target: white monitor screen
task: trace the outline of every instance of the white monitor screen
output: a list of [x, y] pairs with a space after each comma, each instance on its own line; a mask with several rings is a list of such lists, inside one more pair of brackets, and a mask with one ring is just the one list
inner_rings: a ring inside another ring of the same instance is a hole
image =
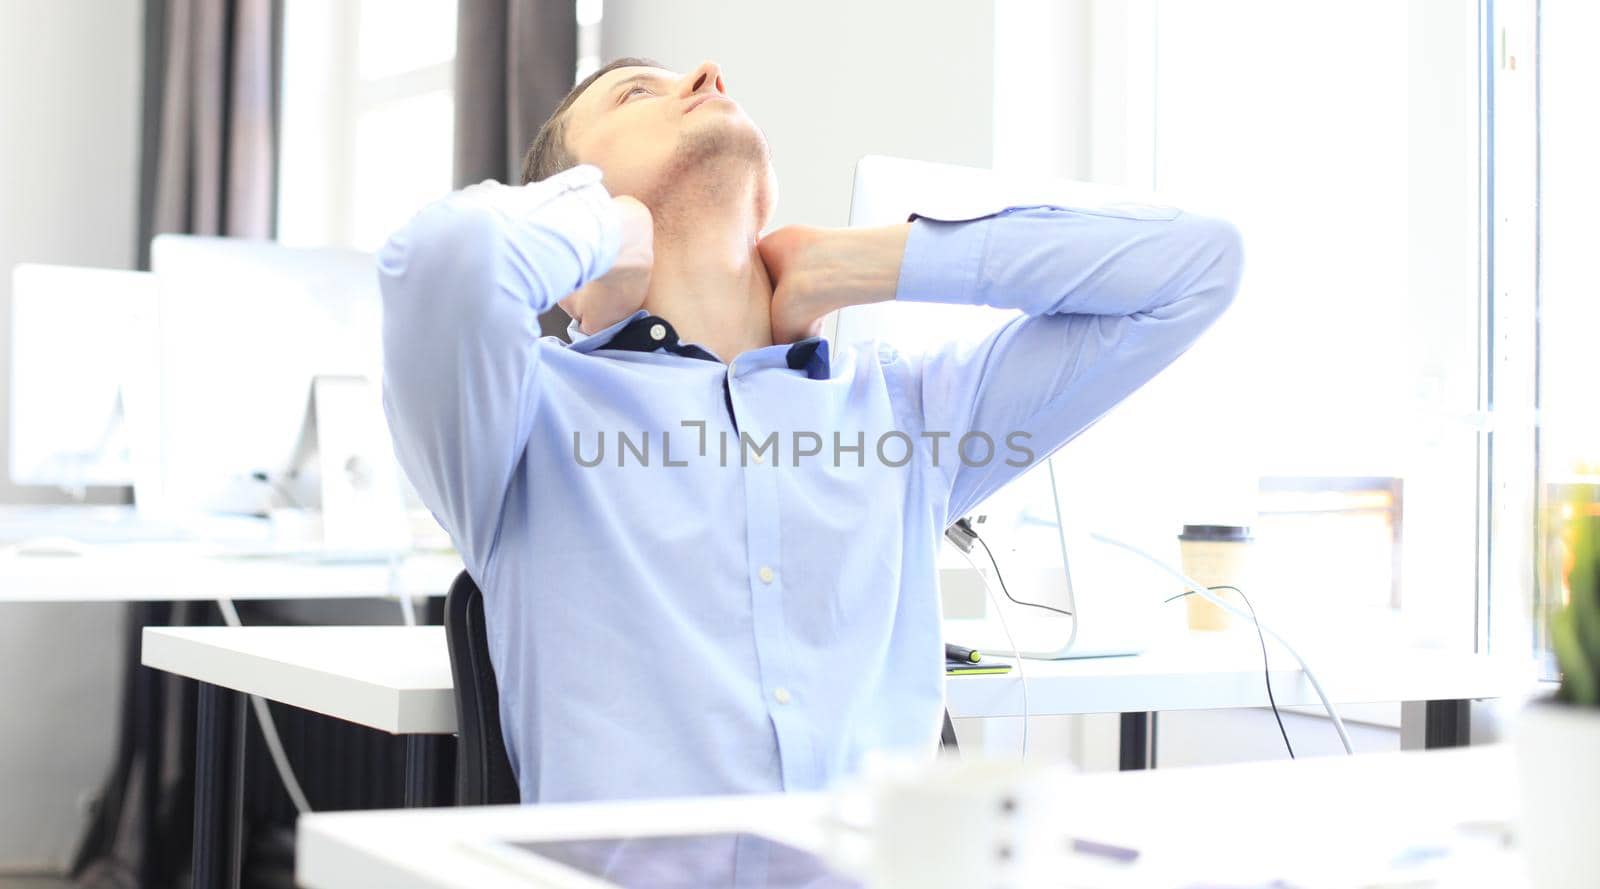
[[127, 413], [132, 387], [143, 383], [154, 349], [154, 279], [149, 273], [76, 267], [23, 264], [13, 271], [11, 318], [10, 476], [15, 483], [78, 489], [93, 485], [129, 485], [134, 481]]
[[289, 468], [302, 434], [313, 378], [322, 375], [362, 376], [370, 381], [373, 404], [378, 410], [381, 364], [381, 309], [373, 255], [352, 250], [292, 248], [266, 241], [163, 235], [153, 240], [152, 266], [159, 283], [159, 421], [149, 434], [159, 458], [141, 463], [135, 497], [142, 510], [172, 513], [247, 512], [254, 474], [280, 478]]

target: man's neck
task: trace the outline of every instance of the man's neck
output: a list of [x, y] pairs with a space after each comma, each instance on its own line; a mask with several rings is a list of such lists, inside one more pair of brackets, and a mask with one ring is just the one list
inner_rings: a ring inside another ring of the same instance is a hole
[[752, 184], [733, 188], [725, 180], [709, 189], [685, 182], [651, 208], [656, 219], [653, 266], [643, 308], [672, 322], [682, 341], [700, 343], [728, 363], [747, 350], [772, 345], [770, 310], [773, 285], [756, 246], [766, 211]]

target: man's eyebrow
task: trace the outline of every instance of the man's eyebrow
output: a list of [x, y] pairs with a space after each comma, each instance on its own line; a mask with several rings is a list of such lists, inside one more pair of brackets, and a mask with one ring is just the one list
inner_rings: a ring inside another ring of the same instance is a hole
[[670, 78], [665, 75], [656, 73], [640, 73], [625, 78], [608, 90], [608, 96], [615, 97], [618, 91], [632, 83], [643, 81], [665, 81], [670, 82]]

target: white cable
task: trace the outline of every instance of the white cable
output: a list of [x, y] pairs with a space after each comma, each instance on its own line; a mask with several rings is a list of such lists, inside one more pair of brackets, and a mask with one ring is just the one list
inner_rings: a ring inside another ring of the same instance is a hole
[[417, 626], [418, 620], [415, 608], [415, 603], [411, 596], [404, 591], [400, 575], [402, 558], [397, 554], [391, 554], [388, 560], [389, 588], [398, 600], [400, 605], [403, 625], [409, 627]]
[[[270, 756], [285, 788], [298, 813], [307, 814], [312, 811], [306, 796], [289, 764], [274, 721], [266, 702], [263, 698], [252, 694], [249, 698], [261, 729]], [[231, 627], [241, 627], [242, 622], [232, 601], [227, 599], [219, 599], [218, 604], [226, 624]]]
[[1353, 746], [1342, 720], [1333, 704], [1303, 657], [1280, 635], [1250, 614], [1238, 609], [1216, 595], [1206, 586], [1186, 576], [1157, 557], [1133, 545], [1106, 536], [1096, 532], [1090, 532], [1090, 536], [1099, 541], [1128, 551], [1143, 558], [1182, 583], [1196, 594], [1222, 609], [1250, 622], [1267, 635], [1275, 640], [1294, 657], [1316, 693], [1335, 728], [1346, 753], [1354, 755]]
[[1003, 612], [1003, 608], [987, 576], [972, 558], [970, 553], [957, 547], [958, 551], [983, 581], [986, 591], [1000, 621], [1001, 625], [1012, 651], [1021, 686], [1023, 709], [1022, 723], [1021, 760], [1025, 765], [1028, 748], [1028, 733], [1030, 712], [1026, 672], [1023, 667], [1023, 658], [1014, 640]]

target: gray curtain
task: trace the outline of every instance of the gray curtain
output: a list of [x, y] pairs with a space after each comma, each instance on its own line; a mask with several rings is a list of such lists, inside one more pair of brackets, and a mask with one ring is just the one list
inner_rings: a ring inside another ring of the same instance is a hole
[[281, 57], [281, 0], [146, 0], [144, 118], [138, 245], [141, 268], [148, 268], [149, 240], [158, 233], [177, 233], [272, 238], [275, 230], [278, 110]]
[[[489, 178], [514, 185], [520, 182], [522, 157], [540, 127], [574, 85], [577, 60], [577, 30], [575, 0], [458, 0], [457, 47], [455, 65], [454, 182], [457, 189]], [[557, 307], [540, 317], [542, 333], [564, 339], [569, 317]]]
[[[142, 133], [137, 245], [139, 268], [149, 269], [150, 239], [161, 232], [271, 238], [275, 227], [277, 129], [282, 37], [282, 0], [145, 0]], [[193, 744], [195, 701], [193, 683], [140, 667], [139, 644], [143, 627], [218, 622], [211, 603], [140, 603], [129, 610], [117, 757], [72, 865], [74, 885], [88, 889], [177, 886], [188, 864], [193, 800]]]

